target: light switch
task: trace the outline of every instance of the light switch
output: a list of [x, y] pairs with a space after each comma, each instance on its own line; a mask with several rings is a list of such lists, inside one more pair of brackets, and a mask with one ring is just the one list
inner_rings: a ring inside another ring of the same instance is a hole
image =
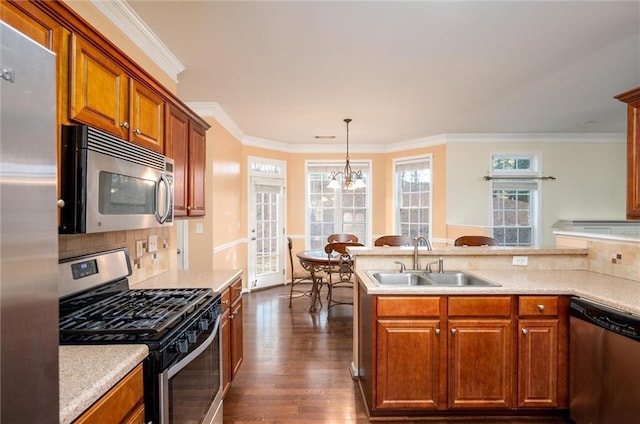
[[196, 223], [195, 232], [198, 234], [203, 234], [203, 224], [201, 223]]
[[143, 240], [139, 240], [137, 241], [136, 242], [136, 257], [140, 258], [144, 253], [144, 242]]

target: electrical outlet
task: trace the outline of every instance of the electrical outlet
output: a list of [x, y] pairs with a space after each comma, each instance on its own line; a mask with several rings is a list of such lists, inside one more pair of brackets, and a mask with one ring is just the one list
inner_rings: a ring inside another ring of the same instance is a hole
[[143, 240], [139, 240], [137, 241], [136, 242], [136, 257], [141, 257], [144, 253], [144, 242]]
[[512, 264], [518, 266], [527, 266], [528, 264], [528, 257], [526, 256], [513, 256], [513, 259]]
[[150, 235], [148, 238], [148, 252], [154, 252], [158, 250], [158, 236], [156, 235]]

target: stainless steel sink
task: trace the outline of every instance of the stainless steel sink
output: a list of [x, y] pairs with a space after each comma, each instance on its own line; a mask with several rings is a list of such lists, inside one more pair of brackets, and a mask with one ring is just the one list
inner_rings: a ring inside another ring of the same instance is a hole
[[450, 271], [442, 273], [436, 273], [424, 271], [407, 271], [403, 272], [395, 271], [367, 271], [370, 277], [380, 286], [423, 286], [446, 287], [500, 287], [500, 285], [468, 273], [461, 271]]
[[455, 272], [433, 273], [426, 274], [426, 278], [434, 283], [434, 285], [451, 287], [452, 286], [460, 286], [465, 287], [469, 286], [490, 287], [499, 287], [499, 285], [474, 275], [459, 271], [453, 271]]
[[407, 286], [428, 285], [432, 285], [434, 284], [424, 277], [422, 272], [417, 272], [419, 273], [409, 271], [403, 272], [383, 271], [385, 272], [377, 272], [369, 273], [372, 278], [380, 285], [387, 286]]

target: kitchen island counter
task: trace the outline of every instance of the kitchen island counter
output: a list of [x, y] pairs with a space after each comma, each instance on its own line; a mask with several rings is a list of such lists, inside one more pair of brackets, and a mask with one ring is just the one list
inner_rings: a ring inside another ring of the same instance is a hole
[[93, 345], [73, 346], [69, 345], [59, 346], [59, 380], [60, 424], [70, 423], [77, 418], [148, 356], [148, 349], [146, 345], [135, 345]]
[[357, 275], [368, 294], [379, 295], [409, 294], [414, 295], [471, 295], [475, 294], [484, 295], [518, 294], [525, 295], [533, 294], [544, 295], [573, 295], [583, 297], [631, 313], [640, 314], [640, 282], [584, 270], [470, 270], [469, 273], [499, 284], [501, 287], [457, 287], [429, 286], [413, 286], [401, 287], [381, 286], [375, 283], [366, 271], [360, 270]]

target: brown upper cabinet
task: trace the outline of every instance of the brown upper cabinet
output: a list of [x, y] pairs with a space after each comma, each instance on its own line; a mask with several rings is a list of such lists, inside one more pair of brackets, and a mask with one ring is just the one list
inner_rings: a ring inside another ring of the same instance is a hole
[[627, 219], [640, 219], [640, 87], [615, 96], [615, 98], [623, 102], [627, 103], [627, 203]]
[[138, 81], [130, 77], [127, 72], [108, 56], [82, 37], [74, 34], [71, 38], [71, 75], [69, 119], [90, 125], [157, 152], [164, 153], [164, 99]]
[[194, 121], [188, 118], [185, 114], [173, 107], [168, 107], [166, 115], [167, 155], [174, 159], [174, 217], [188, 217], [203, 216], [205, 212], [205, 179], [206, 129]]

